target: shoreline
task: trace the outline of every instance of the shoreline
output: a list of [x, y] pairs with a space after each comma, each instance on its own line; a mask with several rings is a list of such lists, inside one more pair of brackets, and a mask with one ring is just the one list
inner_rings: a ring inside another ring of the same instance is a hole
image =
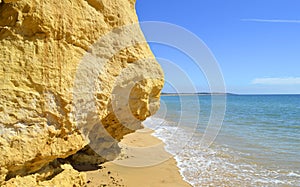
[[113, 161], [107, 162], [101, 165], [101, 169], [83, 172], [87, 174], [87, 187], [112, 186], [156, 186], [161, 187], [165, 186], [176, 187], [191, 187], [191, 184], [188, 183], [181, 174], [180, 169], [174, 156], [167, 152], [162, 141], [151, 134], [155, 131], [145, 128], [127, 135], [121, 140], [120, 145], [122, 147], [122, 151], [119, 157]]

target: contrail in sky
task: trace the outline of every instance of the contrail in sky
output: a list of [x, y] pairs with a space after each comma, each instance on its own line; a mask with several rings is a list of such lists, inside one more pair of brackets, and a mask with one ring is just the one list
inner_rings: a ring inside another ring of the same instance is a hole
[[252, 22], [261, 22], [276, 23], [300, 23], [300, 20], [292, 20], [276, 19], [241, 19], [241, 21]]

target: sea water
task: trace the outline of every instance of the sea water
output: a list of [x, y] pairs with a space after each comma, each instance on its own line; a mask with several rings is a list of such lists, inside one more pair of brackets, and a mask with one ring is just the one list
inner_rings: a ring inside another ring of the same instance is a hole
[[[215, 141], [208, 147], [201, 146], [201, 139], [207, 126], [211, 112], [212, 104], [212, 97], [207, 95], [191, 96], [161, 96], [161, 108], [156, 115], [145, 122], [145, 125], [155, 130], [155, 136], [161, 139], [165, 142], [167, 151], [173, 154], [178, 163], [178, 166], [184, 179], [194, 186], [300, 186], [300, 95], [226, 95], [226, 110], [223, 123]], [[196, 108], [199, 103], [200, 109]]]

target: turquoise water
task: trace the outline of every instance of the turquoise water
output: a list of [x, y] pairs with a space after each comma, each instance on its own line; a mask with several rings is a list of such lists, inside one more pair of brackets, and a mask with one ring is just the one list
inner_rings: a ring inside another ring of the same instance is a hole
[[[214, 143], [208, 148], [202, 148], [200, 145], [202, 136], [207, 125], [211, 111], [211, 97], [203, 95], [202, 96], [161, 96], [162, 106], [160, 110], [151, 120], [152, 128], [156, 130], [156, 135], [165, 141], [168, 151], [175, 155], [182, 174], [186, 180], [195, 186], [203, 186], [207, 185], [218, 186], [300, 186], [300, 95], [227, 95], [226, 109], [224, 121], [220, 131]], [[199, 101], [200, 111], [197, 108], [197, 99], [194, 97], [198, 97]], [[181, 119], [183, 125], [177, 127]], [[196, 126], [192, 125], [196, 118]]]

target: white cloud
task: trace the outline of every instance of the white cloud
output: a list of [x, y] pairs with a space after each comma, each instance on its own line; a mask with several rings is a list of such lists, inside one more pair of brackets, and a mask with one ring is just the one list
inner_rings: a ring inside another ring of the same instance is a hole
[[273, 85], [300, 85], [300, 77], [287, 77], [285, 78], [257, 78], [253, 80], [252, 80], [251, 84], [256, 84]]
[[241, 21], [254, 22], [261, 22], [276, 23], [300, 23], [300, 20], [291, 20], [275, 19], [241, 19]]

